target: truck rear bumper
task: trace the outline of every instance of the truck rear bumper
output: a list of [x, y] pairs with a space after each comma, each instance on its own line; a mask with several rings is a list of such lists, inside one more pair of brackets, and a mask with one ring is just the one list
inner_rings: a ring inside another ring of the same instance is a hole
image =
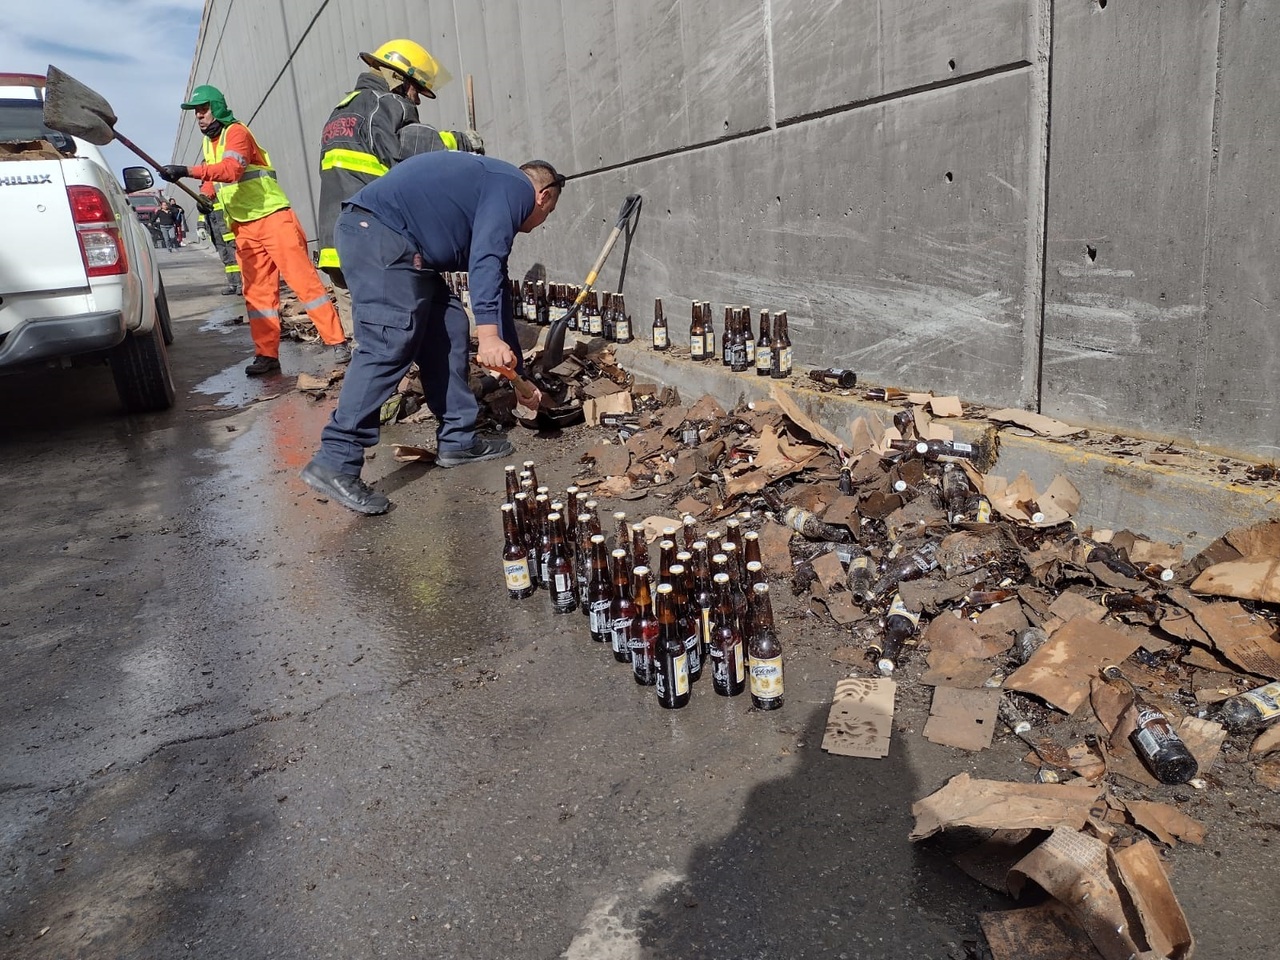
[[63, 356], [71, 356], [106, 350], [122, 342], [127, 332], [123, 314], [119, 309], [65, 317], [35, 318], [22, 321], [0, 341], [0, 369], [16, 367]]

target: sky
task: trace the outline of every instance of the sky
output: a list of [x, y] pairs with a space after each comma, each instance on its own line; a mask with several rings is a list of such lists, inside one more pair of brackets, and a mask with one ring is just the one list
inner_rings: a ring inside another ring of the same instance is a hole
[[[204, 0], [37, 0], [6, 4], [0, 36], [0, 72], [44, 74], [51, 63], [108, 99], [118, 118], [116, 129], [161, 163], [170, 162], [195, 49]], [[117, 178], [124, 166], [144, 164], [131, 152], [115, 142], [102, 149]]]

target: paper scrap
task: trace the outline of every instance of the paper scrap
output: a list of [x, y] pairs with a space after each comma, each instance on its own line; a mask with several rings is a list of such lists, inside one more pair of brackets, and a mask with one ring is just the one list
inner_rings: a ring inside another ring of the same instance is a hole
[[930, 742], [976, 752], [990, 747], [995, 729], [998, 706], [1003, 692], [997, 688], [958, 689], [945, 686], [935, 686], [930, 714], [923, 729], [923, 734]]
[[880, 758], [888, 756], [892, 729], [892, 721], [897, 684], [888, 678], [848, 678], [837, 683], [822, 745], [827, 752], [847, 756]]
[[1005, 688], [1033, 694], [1070, 715], [1089, 697], [1090, 683], [1101, 666], [1121, 663], [1141, 647], [1141, 640], [1104, 625], [1078, 617], [1065, 624], [1034, 652], [1029, 660], [1011, 674], [1005, 683]]

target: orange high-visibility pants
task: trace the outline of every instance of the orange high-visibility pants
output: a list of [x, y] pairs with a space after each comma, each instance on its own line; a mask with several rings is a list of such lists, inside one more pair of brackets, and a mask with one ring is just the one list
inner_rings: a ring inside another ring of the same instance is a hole
[[241, 274], [248, 319], [256, 354], [277, 358], [281, 336], [279, 282], [281, 276], [295, 293], [326, 344], [338, 344], [345, 340], [339, 316], [319, 275], [309, 256], [303, 231], [293, 211], [286, 208], [249, 223], [231, 222]]

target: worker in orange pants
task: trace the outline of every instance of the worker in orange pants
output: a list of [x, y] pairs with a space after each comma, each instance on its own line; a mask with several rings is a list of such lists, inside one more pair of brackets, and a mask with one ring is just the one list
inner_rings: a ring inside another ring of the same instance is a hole
[[203, 163], [189, 167], [173, 163], [159, 168], [162, 178], [172, 183], [186, 176], [200, 179], [209, 210], [215, 195], [220, 202], [234, 237], [256, 357], [245, 369], [247, 375], [258, 376], [279, 371], [280, 318], [279, 313], [279, 279], [281, 275], [298, 296], [324, 342], [332, 347], [336, 362], [349, 362], [351, 355], [338, 314], [308, 254], [305, 235], [277, 179], [269, 157], [245, 124], [235, 120], [220, 89], [206, 84], [195, 88], [182, 109], [193, 110], [204, 137]]

